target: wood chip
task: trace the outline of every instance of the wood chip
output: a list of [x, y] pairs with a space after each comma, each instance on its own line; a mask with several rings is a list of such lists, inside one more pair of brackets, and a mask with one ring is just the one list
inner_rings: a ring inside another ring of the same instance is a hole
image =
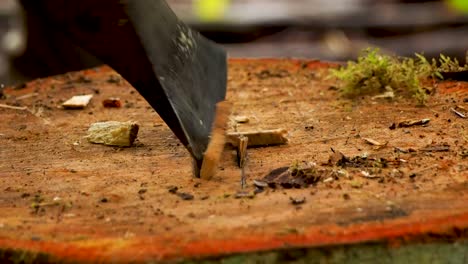
[[246, 116], [236, 116], [235, 118], [234, 116], [234, 121], [238, 123], [247, 123], [249, 122], [249, 118]]
[[92, 124], [88, 130], [87, 140], [92, 143], [123, 147], [130, 147], [133, 143], [137, 136], [139, 128], [138, 124], [130, 121], [128, 122], [109, 121], [107, 122], [100, 122]]
[[362, 138], [366, 143], [376, 146], [382, 146], [386, 144], [383, 144], [373, 139], [369, 138]]
[[82, 109], [86, 107], [89, 103], [91, 99], [93, 96], [92, 94], [88, 94], [86, 95], [82, 95], [74, 96], [68, 100], [63, 103], [62, 106], [66, 109]]
[[200, 171], [200, 178], [205, 179], [211, 179], [215, 174], [225, 144], [226, 138], [226, 133], [229, 116], [231, 107], [231, 103], [227, 101], [223, 101], [216, 104], [216, 112], [215, 119], [213, 123], [213, 127], [211, 133], [211, 138], [206, 151], [205, 151], [202, 164]]
[[428, 124], [430, 121], [430, 119], [428, 118], [424, 119], [416, 120], [410, 120], [399, 122], [398, 125], [399, 128], [406, 127], [410, 127], [415, 126]]
[[231, 132], [227, 134], [227, 142], [232, 145], [236, 147], [240, 146], [240, 137], [243, 136], [248, 138], [248, 146], [266, 146], [286, 144], [289, 140], [286, 138], [287, 130], [283, 129], [276, 129], [274, 130], [262, 130], [258, 131], [238, 132]]
[[0, 104], [0, 108], [10, 109], [17, 110], [27, 110], [27, 107], [23, 107], [13, 106], [5, 104]]

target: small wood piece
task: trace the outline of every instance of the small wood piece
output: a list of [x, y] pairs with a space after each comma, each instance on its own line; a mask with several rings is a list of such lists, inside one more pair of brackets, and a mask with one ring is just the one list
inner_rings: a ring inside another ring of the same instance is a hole
[[225, 144], [226, 138], [226, 133], [229, 116], [231, 107], [231, 103], [227, 101], [223, 101], [216, 104], [216, 112], [215, 119], [213, 123], [213, 127], [211, 133], [211, 139], [205, 152], [202, 164], [200, 171], [200, 178], [205, 179], [210, 179], [214, 176]]
[[123, 147], [130, 147], [133, 143], [137, 136], [139, 128], [137, 123], [129, 121], [127, 122], [110, 121], [106, 122], [100, 122], [92, 124], [88, 130], [88, 134], [86, 137], [88, 141], [92, 143]]
[[89, 103], [91, 99], [93, 96], [92, 94], [88, 94], [86, 95], [82, 95], [74, 96], [68, 100], [63, 103], [62, 106], [66, 109], [82, 109], [86, 107]]
[[289, 140], [286, 138], [287, 130], [283, 129], [276, 129], [274, 130], [265, 130], [245, 132], [231, 132], [227, 134], [227, 142], [235, 147], [239, 147], [241, 135], [248, 138], [248, 146], [262, 146], [277, 145], [286, 144]]
[[108, 108], [120, 108], [122, 105], [120, 98], [112, 97], [105, 99], [102, 101], [103, 107]]

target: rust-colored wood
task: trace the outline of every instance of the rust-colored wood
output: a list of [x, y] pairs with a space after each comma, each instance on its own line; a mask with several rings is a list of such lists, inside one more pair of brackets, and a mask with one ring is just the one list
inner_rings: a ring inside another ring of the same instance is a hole
[[[250, 123], [236, 125], [239, 131], [285, 128], [289, 131], [289, 144], [280, 146], [249, 149], [245, 170], [249, 191], [253, 191], [252, 180], [261, 178], [272, 170], [299, 161], [316, 162], [322, 168], [333, 148], [349, 156], [366, 153], [391, 159], [397, 157], [405, 161], [392, 163], [379, 174], [383, 180], [363, 178], [360, 169], [347, 169], [352, 179], [344, 177], [304, 189], [268, 190], [250, 199], [234, 199], [235, 194], [240, 188], [240, 174], [234, 149], [226, 148], [216, 177], [208, 181], [193, 178], [190, 155], [146, 102], [124, 81], [116, 82], [115, 72], [105, 67], [34, 81], [19, 89], [8, 88], [1, 103], [27, 106], [29, 110], [0, 109], [0, 248], [46, 253], [56, 260], [69, 261], [116, 262], [186, 259], [289, 247], [311, 247], [377, 241], [395, 243], [448, 239], [458, 240], [466, 236], [468, 225], [468, 161], [459, 154], [467, 147], [467, 120], [455, 116], [449, 109], [456, 105], [466, 106], [468, 87], [466, 83], [449, 82], [439, 84], [427, 107], [416, 107], [411, 100], [399, 99], [394, 102], [374, 101], [367, 97], [353, 101], [340, 98], [331, 81], [321, 78], [328, 64], [315, 61], [265, 59], [259, 60], [230, 60], [228, 98], [233, 104], [233, 115], [249, 116]], [[134, 147], [121, 149], [88, 143], [84, 137], [90, 123], [107, 120], [136, 121], [140, 124], [139, 142]], [[89, 106], [83, 110], [64, 110], [56, 107], [71, 95], [95, 93]], [[433, 143], [451, 145], [448, 152], [395, 153], [394, 147], [417, 150]], [[429, 125], [389, 130], [390, 123], [419, 118], [431, 118]], [[109, 97], [120, 97], [123, 103], [123, 108], [103, 108], [101, 101]], [[172, 186], [178, 187], [178, 191], [194, 195], [194, 200], [184, 200], [167, 190]], [[388, 143], [384, 148], [366, 144], [361, 136]], [[306, 203], [299, 206], [292, 205], [289, 198], [306, 197]], [[35, 92], [40, 94], [19, 100], [14, 98]]]

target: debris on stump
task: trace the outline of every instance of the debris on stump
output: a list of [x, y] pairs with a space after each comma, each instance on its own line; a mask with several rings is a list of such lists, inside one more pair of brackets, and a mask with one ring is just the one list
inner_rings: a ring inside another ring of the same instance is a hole
[[250, 192], [242, 191], [240, 191], [236, 193], [234, 197], [236, 199], [240, 199], [244, 198], [253, 199], [255, 196], [255, 194]]
[[122, 147], [129, 147], [133, 145], [133, 143], [137, 136], [139, 129], [139, 125], [136, 123], [131, 121], [125, 122], [111, 121], [106, 122], [99, 122], [92, 124], [88, 130], [88, 134], [86, 137], [89, 142], [99, 144]]
[[0, 104], [0, 108], [10, 109], [17, 110], [27, 110], [27, 107], [12, 106], [10, 105], [4, 104]]
[[175, 194], [176, 192], [177, 194], [178, 188], [177, 186], [176, 186], [169, 186], [168, 189], [169, 193]]
[[419, 151], [424, 152], [446, 152], [450, 151], [450, 145], [446, 143], [442, 143], [444, 144], [439, 144], [429, 145], [423, 148], [419, 149]]
[[465, 108], [460, 106], [456, 106], [455, 108], [450, 108], [450, 111], [454, 113], [456, 115], [461, 118], [467, 118], [467, 116], [466, 112], [467, 112]]
[[194, 199], [194, 195], [187, 193], [176, 193], [176, 195], [180, 197], [183, 200], [192, 200]]
[[102, 101], [103, 107], [108, 108], [120, 108], [122, 105], [120, 98], [112, 97], [105, 99]]
[[464, 158], [468, 157], [468, 149], [462, 149], [459, 153], [459, 155], [463, 158]]
[[82, 95], [74, 96], [63, 103], [62, 104], [63, 108], [68, 109], [82, 109], [86, 107], [89, 103], [91, 99], [93, 96], [93, 94], [88, 94], [86, 95]]
[[362, 138], [365, 142], [371, 145], [378, 146], [384, 146], [387, 144], [385, 143], [381, 143], [373, 139], [369, 138]]
[[363, 184], [361, 181], [356, 180], [352, 180], [351, 182], [350, 180], [350, 186], [353, 188], [362, 188]]
[[238, 147], [240, 143], [240, 138], [243, 136], [248, 138], [248, 146], [255, 146], [257, 147], [262, 146], [266, 146], [286, 144], [289, 140], [286, 138], [287, 130], [283, 129], [275, 129], [273, 130], [262, 130], [258, 131], [238, 132], [229, 132], [227, 135], [227, 142], [233, 146]]
[[324, 171], [318, 169], [314, 163], [303, 162], [301, 163], [294, 164], [290, 167], [284, 167], [278, 168], [272, 171], [267, 175], [263, 179], [256, 184], [263, 182], [267, 183], [269, 187], [274, 188], [278, 185], [286, 189], [295, 188], [304, 188], [316, 183], [319, 181]]
[[404, 149], [400, 147], [395, 147], [394, 150], [395, 152], [408, 153], [413, 153], [417, 151], [413, 148]]
[[[189, 193], [181, 192], [177, 191], [180, 189], [176, 186], [168, 186], [167, 188], [169, 193], [173, 194], [179, 197], [183, 200], [193, 200], [195, 196]], [[144, 194], [146, 192], [145, 190]]]
[[108, 83], [120, 84], [122, 80], [120, 76], [118, 75], [111, 75], [107, 80]]
[[424, 119], [414, 120], [410, 120], [399, 122], [397, 126], [398, 128], [409, 127], [423, 125], [428, 124], [430, 121], [429, 117]]
[[260, 180], [253, 180], [254, 187], [255, 185], [258, 188], [264, 188], [268, 187], [268, 183], [264, 181]]
[[396, 96], [395, 95], [393, 90], [389, 90], [383, 93], [372, 97], [373, 100], [380, 99], [392, 99]]
[[381, 178], [381, 176], [376, 175], [372, 175], [370, 172], [366, 171], [361, 171], [361, 176], [365, 178], [374, 179]]
[[304, 197], [296, 198], [290, 197], [290, 200], [291, 204], [296, 205], [300, 205], [305, 203], [306, 202], [306, 198]]
[[335, 179], [333, 177], [329, 177], [325, 179], [324, 178], [323, 183], [328, 183], [333, 181]]
[[247, 123], [249, 122], [249, 118], [246, 116], [236, 116], [235, 118], [234, 116], [234, 121], [237, 123]]
[[338, 152], [333, 151], [333, 152], [330, 156], [327, 164], [333, 166], [343, 166], [348, 160], [348, 158], [342, 153], [338, 151]]
[[18, 97], [16, 97], [16, 101], [18, 101], [34, 97], [36, 97], [40, 94], [36, 92], [33, 93], [29, 93]]
[[366, 155], [355, 156], [350, 158], [346, 156], [342, 153], [338, 151], [334, 151], [330, 156], [326, 164], [330, 166], [349, 167], [353, 167], [358, 168], [362, 167], [383, 168], [388, 167], [388, 161], [384, 158], [373, 157], [369, 157]]

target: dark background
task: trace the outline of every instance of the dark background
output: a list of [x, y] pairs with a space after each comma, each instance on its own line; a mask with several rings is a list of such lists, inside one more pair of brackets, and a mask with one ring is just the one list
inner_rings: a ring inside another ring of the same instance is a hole
[[[459, 58], [460, 61], [465, 62], [465, 55], [468, 45], [468, 15], [451, 8], [446, 1], [385, 0], [231, 0], [225, 10], [215, 19], [206, 19], [197, 12], [197, 0], [168, 0], [168, 2], [181, 19], [206, 36], [224, 45], [231, 57], [302, 57], [329, 60], [347, 60], [356, 58], [360, 50], [369, 47], [378, 47], [384, 52], [401, 55], [411, 55], [417, 52], [434, 58], [441, 53]], [[29, 35], [26, 53], [14, 60], [14, 68], [22, 70], [11, 73], [16, 81], [46, 76], [98, 65], [99, 61], [72, 46], [65, 40], [58, 38], [40, 26], [40, 18], [30, 16], [28, 19]]]

